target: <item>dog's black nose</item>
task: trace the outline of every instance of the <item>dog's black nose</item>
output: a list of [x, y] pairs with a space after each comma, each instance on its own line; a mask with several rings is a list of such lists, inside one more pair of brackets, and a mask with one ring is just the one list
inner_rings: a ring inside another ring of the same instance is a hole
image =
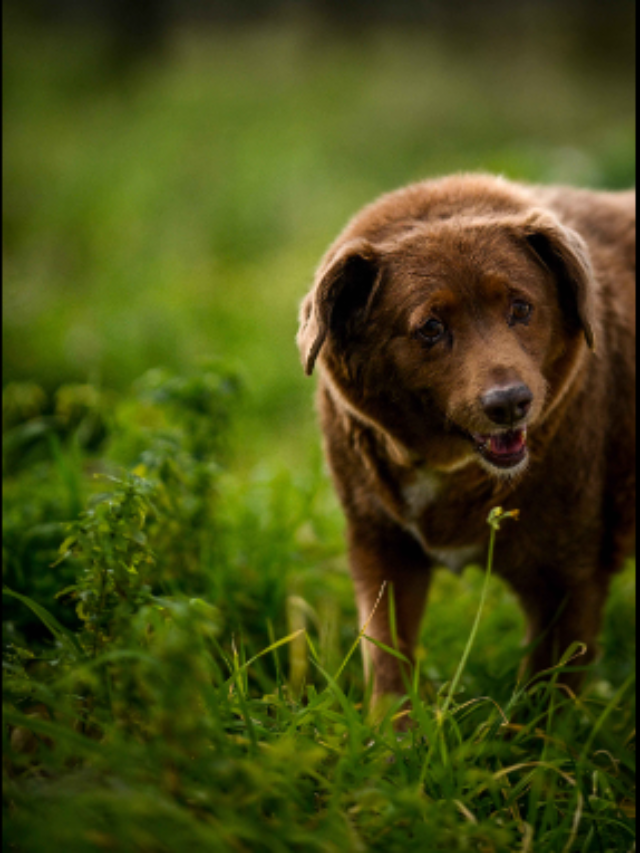
[[481, 404], [486, 415], [496, 424], [502, 426], [513, 426], [522, 420], [530, 410], [533, 400], [533, 396], [529, 388], [523, 384], [509, 386], [492, 389], [481, 398]]

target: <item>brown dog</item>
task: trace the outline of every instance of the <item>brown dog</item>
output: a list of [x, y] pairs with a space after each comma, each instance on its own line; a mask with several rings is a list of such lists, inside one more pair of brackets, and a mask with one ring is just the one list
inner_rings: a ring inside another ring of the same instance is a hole
[[[517, 592], [529, 622], [529, 641], [538, 640], [530, 666], [536, 673], [552, 665], [574, 640], [584, 642], [592, 659], [610, 580], [635, 545], [635, 193], [599, 193], [562, 188], [534, 188], [487, 176], [459, 176], [418, 184], [383, 197], [357, 214], [327, 253], [302, 308], [298, 342], [307, 374], [320, 364], [319, 408], [330, 466], [347, 517], [350, 560], [361, 619], [369, 617], [384, 581], [394, 584], [399, 649], [411, 659], [433, 569], [443, 564], [457, 570], [485, 555], [488, 541], [487, 515], [494, 506], [521, 510], [521, 521], [500, 531], [495, 567]], [[371, 646], [375, 676], [374, 695], [405, 692], [399, 660]], [[392, 645], [387, 595], [383, 596], [368, 632], [384, 644]]]

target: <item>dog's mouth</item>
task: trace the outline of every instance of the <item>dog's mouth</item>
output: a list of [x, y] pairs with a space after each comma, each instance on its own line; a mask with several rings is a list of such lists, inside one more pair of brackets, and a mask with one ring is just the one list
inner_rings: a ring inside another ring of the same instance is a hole
[[505, 431], [493, 434], [472, 434], [471, 438], [478, 453], [491, 465], [501, 470], [508, 470], [516, 468], [526, 460], [528, 455], [527, 440], [527, 427], [519, 429]]

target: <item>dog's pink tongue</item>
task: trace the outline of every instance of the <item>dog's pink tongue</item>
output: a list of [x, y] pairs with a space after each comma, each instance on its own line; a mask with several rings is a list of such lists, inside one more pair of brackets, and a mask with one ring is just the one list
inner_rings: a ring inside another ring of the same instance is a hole
[[526, 433], [522, 430], [490, 436], [490, 452], [496, 456], [511, 456], [516, 455], [522, 452], [526, 444]]

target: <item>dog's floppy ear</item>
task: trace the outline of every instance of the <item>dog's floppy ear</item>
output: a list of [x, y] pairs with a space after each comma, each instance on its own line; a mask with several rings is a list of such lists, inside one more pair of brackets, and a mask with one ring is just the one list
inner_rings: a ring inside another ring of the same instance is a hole
[[544, 211], [533, 210], [522, 225], [522, 231], [529, 247], [540, 261], [556, 278], [561, 302], [575, 316], [583, 330], [588, 346], [595, 351], [596, 344], [595, 337], [594, 275], [587, 246], [581, 237], [573, 230], [564, 226], [552, 215]]
[[325, 259], [318, 272], [314, 286], [302, 303], [300, 314], [300, 325], [297, 341], [306, 374], [311, 375], [320, 350], [330, 332], [339, 339], [344, 336], [359, 313], [367, 310], [380, 276], [377, 251], [367, 240], [360, 238], [350, 241]]

